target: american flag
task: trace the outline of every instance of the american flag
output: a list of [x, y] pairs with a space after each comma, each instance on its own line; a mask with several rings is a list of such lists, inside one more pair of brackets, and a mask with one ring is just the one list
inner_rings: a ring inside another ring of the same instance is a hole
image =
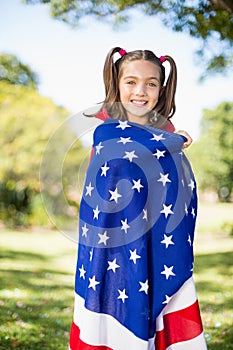
[[193, 278], [193, 245], [197, 206], [196, 184], [191, 167], [182, 150], [184, 140], [182, 136], [151, 127], [113, 119], [108, 119], [94, 131], [94, 149], [93, 156], [87, 171], [80, 208], [79, 240], [75, 287], [75, 296], [74, 315], [70, 335], [70, 350], [76, 350], [132, 350], [203, 350], [207, 350]]

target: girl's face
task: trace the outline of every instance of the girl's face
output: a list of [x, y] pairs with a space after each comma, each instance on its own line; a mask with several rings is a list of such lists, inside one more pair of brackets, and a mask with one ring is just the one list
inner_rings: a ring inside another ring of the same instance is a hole
[[141, 60], [134, 60], [136, 61], [128, 62], [124, 63], [121, 68], [121, 72], [119, 81], [119, 85], [120, 101], [123, 105], [127, 112], [128, 119], [129, 121], [141, 124], [147, 124], [148, 121], [147, 114], [150, 111], [154, 108], [158, 101], [159, 94], [161, 85], [160, 84], [160, 68], [153, 63], [149, 61]]

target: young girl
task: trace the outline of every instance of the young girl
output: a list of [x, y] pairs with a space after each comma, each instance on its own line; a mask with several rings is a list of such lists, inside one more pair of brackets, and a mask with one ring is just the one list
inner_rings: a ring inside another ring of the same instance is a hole
[[[176, 68], [174, 60], [169, 56], [156, 57], [153, 52], [140, 50], [129, 52], [117, 47], [111, 50], [107, 56], [104, 68], [105, 99], [101, 111], [95, 116], [105, 121], [94, 131], [93, 154], [86, 176], [83, 195], [80, 205], [80, 222], [78, 255], [75, 286], [75, 301], [74, 316], [70, 336], [70, 350], [82, 349], [121, 350], [129, 349], [140, 350], [154, 349], [159, 350], [204, 350], [206, 347], [192, 273], [193, 269], [193, 243], [197, 204], [195, 181], [189, 162], [181, 150], [192, 142], [187, 132], [174, 133], [175, 129], [170, 119], [175, 112]], [[164, 64], [165, 60], [170, 63], [170, 70], [166, 80]], [[115, 59], [116, 53], [120, 54], [120, 58]]]
[[[121, 97], [119, 82], [122, 74], [121, 66], [125, 63], [134, 62], [131, 66], [131, 70], [134, 71], [134, 65], [140, 65], [143, 72], [144, 70], [142, 64], [148, 66], [150, 61], [153, 65], [152, 71], [156, 67], [158, 79], [156, 82], [157, 87], [156, 92], [160, 96], [157, 96], [157, 100], [152, 101], [151, 112], [149, 109], [147, 102], [143, 105], [137, 104], [137, 107], [144, 107], [144, 120], [137, 119], [136, 122], [144, 124], [145, 123], [171, 132], [175, 132], [175, 129], [173, 125], [170, 121], [176, 110], [175, 101], [175, 97], [177, 78], [177, 71], [175, 61], [169, 56], [162, 56], [159, 58], [155, 56], [153, 52], [147, 50], [143, 51], [139, 50], [127, 53], [119, 47], [116, 47], [111, 50], [107, 56], [104, 68], [104, 74], [105, 93], [106, 95], [102, 111], [95, 116], [105, 121], [109, 117], [108, 112], [113, 117], [123, 120], [129, 120], [130, 116], [126, 112], [124, 108], [124, 102]], [[189, 146], [193, 142], [189, 134], [183, 130], [177, 131], [177, 133], [184, 135], [187, 139], [183, 146], [184, 148]], [[165, 86], [165, 69], [163, 63], [166, 61], [170, 63], [170, 73]], [[115, 53], [119, 53], [121, 57], [114, 64], [114, 57]], [[153, 80], [148, 86], [153, 87], [151, 86], [156, 83]], [[133, 81], [126, 84], [133, 85], [137, 83]], [[149, 91], [153, 91], [153, 89], [149, 89]], [[123, 83], [121, 88], [124, 88]]]

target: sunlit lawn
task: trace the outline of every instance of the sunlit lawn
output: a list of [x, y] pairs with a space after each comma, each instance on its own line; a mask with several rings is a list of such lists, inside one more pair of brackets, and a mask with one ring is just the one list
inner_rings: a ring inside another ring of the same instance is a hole
[[[72, 318], [74, 273], [76, 261], [76, 245], [58, 232], [33, 229], [33, 232], [11, 232], [1, 230], [1, 262], [0, 269], [1, 277], [0, 306], [1, 310], [0, 317], [0, 349], [41, 350], [66, 350], [68, 345], [69, 331]], [[209, 350], [228, 350], [233, 349], [233, 281], [232, 277], [233, 271], [232, 261], [233, 237], [221, 229], [223, 223], [229, 221], [232, 216], [233, 204], [206, 205], [200, 205], [195, 248], [195, 279], [208, 346]]]
[[40, 232], [1, 232], [1, 282], [0, 303], [1, 307], [0, 322], [0, 349], [42, 350], [47, 349], [66, 350], [68, 346], [69, 330], [72, 319], [74, 274], [76, 255], [76, 248], [75, 244], [57, 232]]
[[199, 207], [199, 216], [197, 224], [197, 230], [195, 250], [196, 254], [195, 263], [195, 280], [202, 313], [202, 317], [204, 325], [205, 333], [209, 350], [233, 350], [233, 254], [233, 236], [230, 236], [227, 230], [229, 227], [229, 223], [233, 224], [233, 204], [206, 204]]

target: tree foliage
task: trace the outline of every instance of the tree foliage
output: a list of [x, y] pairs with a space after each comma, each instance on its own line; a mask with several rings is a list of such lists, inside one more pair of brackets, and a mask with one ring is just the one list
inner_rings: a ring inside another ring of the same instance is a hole
[[40, 96], [38, 92], [32, 88], [28, 89], [23, 86], [14, 86], [5, 82], [0, 82], [0, 131], [1, 165], [0, 182], [5, 177], [13, 179], [22, 182], [22, 187], [26, 186], [26, 181], [34, 189], [39, 189], [38, 170], [41, 156], [46, 143], [49, 138], [51, 133], [58, 123], [57, 119], [62, 120], [68, 113], [65, 109], [55, 106], [50, 99]]
[[[0, 218], [12, 223], [13, 224], [25, 224], [27, 216], [32, 213], [32, 204], [35, 198], [43, 187], [43, 179], [39, 179], [40, 164], [47, 144], [50, 138], [60, 125], [67, 119], [69, 112], [62, 107], [56, 106], [51, 99], [41, 96], [36, 89], [27, 87], [22, 85], [13, 85], [5, 81], [0, 81], [0, 193]], [[59, 153], [64, 144], [70, 141], [71, 132], [64, 126], [61, 131], [53, 146], [53, 150], [47, 158], [47, 167], [44, 172], [48, 176], [53, 177], [54, 166], [60, 166], [60, 172], [64, 170], [63, 176], [64, 186], [60, 191], [64, 191], [74, 183], [69, 179], [74, 177], [77, 173], [77, 167], [82, 161], [82, 147], [79, 141], [74, 144], [68, 154], [68, 165], [64, 168], [64, 160], [60, 160]], [[59, 207], [58, 193], [55, 182], [50, 189], [51, 193], [50, 198]], [[71, 200], [68, 192], [66, 193], [67, 201]], [[60, 161], [59, 165], [56, 164]]]
[[30, 67], [22, 63], [15, 55], [9, 54], [4, 54], [0, 55], [0, 81], [6, 81], [11, 84], [16, 85], [22, 85], [36, 88], [38, 83], [38, 79], [37, 74], [30, 69]]
[[198, 178], [199, 188], [202, 190], [210, 190], [216, 192], [218, 195], [220, 200], [225, 201], [230, 200], [233, 186], [233, 131], [233, 102], [223, 102], [215, 110], [205, 110], [201, 122], [201, 129], [200, 140], [191, 146], [189, 152], [191, 158]]
[[92, 16], [98, 19], [115, 23], [119, 23], [130, 19], [130, 9], [137, 9], [150, 16], [158, 16], [166, 26], [177, 32], [184, 32], [191, 36], [200, 40], [200, 49], [196, 52], [202, 58], [203, 72], [203, 79], [207, 73], [226, 72], [233, 62], [232, 48], [233, 36], [233, 4], [232, 0], [196, 0], [192, 1], [186, 0], [173, 0], [169, 1], [153, 0], [146, 1], [142, 0], [73, 0], [69, 1], [65, 0], [22, 0], [26, 3], [30, 4], [41, 3], [48, 4], [53, 18], [63, 21], [74, 27], [80, 25], [80, 20], [87, 16]]

